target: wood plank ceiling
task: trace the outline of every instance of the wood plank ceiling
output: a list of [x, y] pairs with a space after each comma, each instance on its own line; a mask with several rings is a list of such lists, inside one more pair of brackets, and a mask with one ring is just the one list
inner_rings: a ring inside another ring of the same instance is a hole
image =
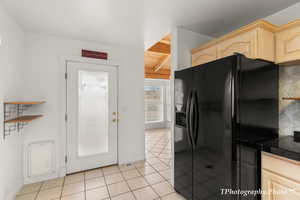
[[145, 78], [160, 79], [170, 79], [171, 71], [171, 41], [171, 37], [172, 36], [168, 35], [148, 49], [144, 54], [145, 72]]

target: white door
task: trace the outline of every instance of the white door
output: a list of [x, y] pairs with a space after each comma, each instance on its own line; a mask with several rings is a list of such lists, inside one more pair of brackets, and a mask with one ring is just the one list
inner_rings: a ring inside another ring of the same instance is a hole
[[75, 62], [68, 62], [67, 65], [67, 147], [67, 173], [71, 173], [100, 167], [115, 164], [117, 163], [117, 77], [117, 67], [113, 66]]

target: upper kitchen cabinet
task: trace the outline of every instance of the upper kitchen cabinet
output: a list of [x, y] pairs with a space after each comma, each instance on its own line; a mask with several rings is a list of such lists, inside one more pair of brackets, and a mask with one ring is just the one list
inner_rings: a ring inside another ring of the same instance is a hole
[[289, 23], [280, 27], [276, 34], [276, 62], [282, 64], [286, 64], [293, 63], [300, 60], [300, 19], [297, 20]]
[[[278, 27], [263, 20], [259, 20], [232, 32], [226, 35], [216, 39], [196, 49], [192, 49], [192, 65], [194, 66], [231, 55], [235, 53], [239, 53], [243, 54], [247, 57], [261, 59], [271, 61], [275, 61], [275, 32], [277, 31]], [[214, 54], [216, 51], [216, 55]]]
[[257, 57], [258, 52], [258, 48], [257, 35], [258, 35], [257, 30], [253, 30], [238, 35], [234, 37], [225, 40], [221, 42], [217, 45], [217, 52], [218, 58], [221, 58], [229, 56], [234, 54], [235, 53], [240, 53], [244, 55], [249, 58], [252, 58]]
[[192, 66], [195, 66], [210, 62], [217, 59], [217, 49], [215, 45], [207, 47], [203, 47], [200, 51], [198, 48], [196, 52], [192, 54]]

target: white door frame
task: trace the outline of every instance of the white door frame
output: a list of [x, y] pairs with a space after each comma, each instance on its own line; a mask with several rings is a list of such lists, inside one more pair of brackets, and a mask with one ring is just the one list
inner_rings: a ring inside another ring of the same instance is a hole
[[[93, 64], [112, 66], [116, 67], [117, 71], [117, 107], [119, 107], [119, 63], [115, 62], [111, 60], [100, 60], [89, 58], [85, 58], [77, 56], [61, 56], [60, 59], [60, 66], [59, 76], [61, 76], [64, 87], [61, 88], [61, 92], [62, 100], [61, 98], [62, 105], [60, 109], [64, 111], [60, 117], [60, 122], [64, 124], [60, 127], [62, 127], [60, 141], [58, 141], [58, 145], [59, 149], [58, 148], [59, 156], [58, 160], [59, 170], [58, 174], [60, 178], [61, 177], [65, 176], [67, 173], [67, 166], [65, 160], [66, 155], [67, 157], [67, 122], [66, 124], [65, 118], [67, 111], [67, 83], [65, 75], [67, 71], [67, 63], [70, 62], [75, 62]], [[117, 143], [117, 161], [119, 164], [119, 142], [118, 140]], [[117, 132], [117, 136], [118, 136], [118, 130]], [[119, 136], [118, 138], [119, 141]]]

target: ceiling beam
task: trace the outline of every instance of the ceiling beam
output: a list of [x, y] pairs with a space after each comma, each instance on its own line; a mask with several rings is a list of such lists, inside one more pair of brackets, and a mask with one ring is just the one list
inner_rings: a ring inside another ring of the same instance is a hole
[[162, 40], [166, 40], [171, 41], [171, 36], [172, 38], [171, 34], [170, 34], [166, 35], [166, 36], [162, 38]]
[[166, 54], [170, 54], [171, 53], [171, 49], [169, 44], [161, 43], [163, 42], [159, 42], [157, 43], [148, 49], [148, 51], [160, 53]]
[[154, 68], [146, 67], [145, 68], [145, 73], [148, 74], [155, 74], [153, 73], [158, 74], [170, 74], [171, 72], [171, 70], [169, 69], [162, 69], [158, 72], [156, 72], [152, 69]]
[[166, 44], [170, 45], [172, 43], [170, 41], [162, 39], [160, 42]]
[[144, 78], [145, 76], [145, 78], [158, 79], [165, 79], [170, 80], [170, 75], [168, 74], [145, 74]]
[[159, 65], [158, 63], [158, 65], [154, 67], [154, 72], [156, 72], [160, 70], [163, 66], [169, 62], [171, 56], [169, 55], [167, 55], [160, 63]]

